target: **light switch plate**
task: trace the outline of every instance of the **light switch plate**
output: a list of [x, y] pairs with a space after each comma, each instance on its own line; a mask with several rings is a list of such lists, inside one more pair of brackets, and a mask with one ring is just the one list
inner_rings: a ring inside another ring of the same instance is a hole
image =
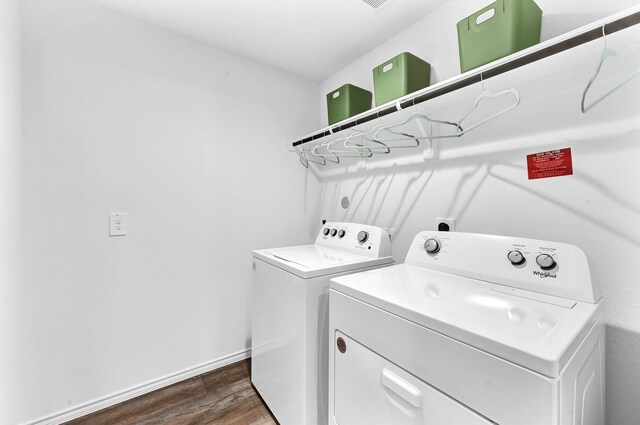
[[127, 227], [128, 222], [127, 213], [111, 213], [109, 217], [110, 217], [109, 224], [110, 222], [109, 229], [109, 236], [127, 236]]

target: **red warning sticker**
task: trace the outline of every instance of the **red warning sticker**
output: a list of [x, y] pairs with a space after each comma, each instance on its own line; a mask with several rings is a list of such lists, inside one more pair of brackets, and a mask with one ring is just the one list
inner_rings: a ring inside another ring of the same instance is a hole
[[529, 180], [534, 179], [571, 175], [573, 174], [571, 148], [554, 150], [527, 155], [527, 160], [528, 176]]

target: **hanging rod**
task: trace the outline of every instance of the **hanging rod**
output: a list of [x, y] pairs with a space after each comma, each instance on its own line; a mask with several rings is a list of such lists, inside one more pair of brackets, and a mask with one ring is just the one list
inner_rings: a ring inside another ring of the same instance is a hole
[[537, 45], [538, 48], [530, 52], [506, 61], [500, 61], [496, 64], [487, 66], [480, 71], [468, 76], [464, 74], [427, 88], [421, 90], [408, 97], [403, 97], [394, 104], [381, 109], [374, 108], [366, 114], [361, 114], [356, 118], [338, 126], [328, 128], [291, 143], [294, 147], [317, 140], [336, 133], [382, 117], [415, 105], [505, 73], [518, 68], [554, 55], [633, 26], [640, 24], [640, 12], [636, 6], [635, 11], [621, 17], [617, 14], [612, 16], [610, 22], [602, 21], [596, 25], [591, 23], [588, 28], [574, 35], [555, 41], [551, 40]]

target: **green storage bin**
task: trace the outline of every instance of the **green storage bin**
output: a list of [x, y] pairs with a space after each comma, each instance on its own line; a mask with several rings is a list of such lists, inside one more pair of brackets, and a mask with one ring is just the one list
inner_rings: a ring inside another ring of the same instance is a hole
[[465, 72], [536, 44], [540, 42], [542, 11], [533, 0], [499, 0], [457, 23], [460, 63], [461, 71]]
[[376, 105], [380, 105], [401, 97], [426, 87], [430, 85], [430, 71], [431, 67], [429, 63], [410, 53], [404, 52], [397, 56], [373, 69], [374, 89]]
[[329, 125], [331, 125], [371, 109], [372, 97], [371, 92], [351, 84], [346, 84], [326, 95], [327, 100], [328, 116]]

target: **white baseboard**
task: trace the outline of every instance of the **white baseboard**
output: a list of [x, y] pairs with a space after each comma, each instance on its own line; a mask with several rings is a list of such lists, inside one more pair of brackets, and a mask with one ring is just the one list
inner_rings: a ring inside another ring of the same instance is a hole
[[91, 401], [23, 424], [21, 425], [58, 425], [63, 423], [134, 398], [173, 384], [248, 358], [250, 357], [251, 350], [247, 349], [230, 355], [194, 366], [175, 373], [170, 374]]

